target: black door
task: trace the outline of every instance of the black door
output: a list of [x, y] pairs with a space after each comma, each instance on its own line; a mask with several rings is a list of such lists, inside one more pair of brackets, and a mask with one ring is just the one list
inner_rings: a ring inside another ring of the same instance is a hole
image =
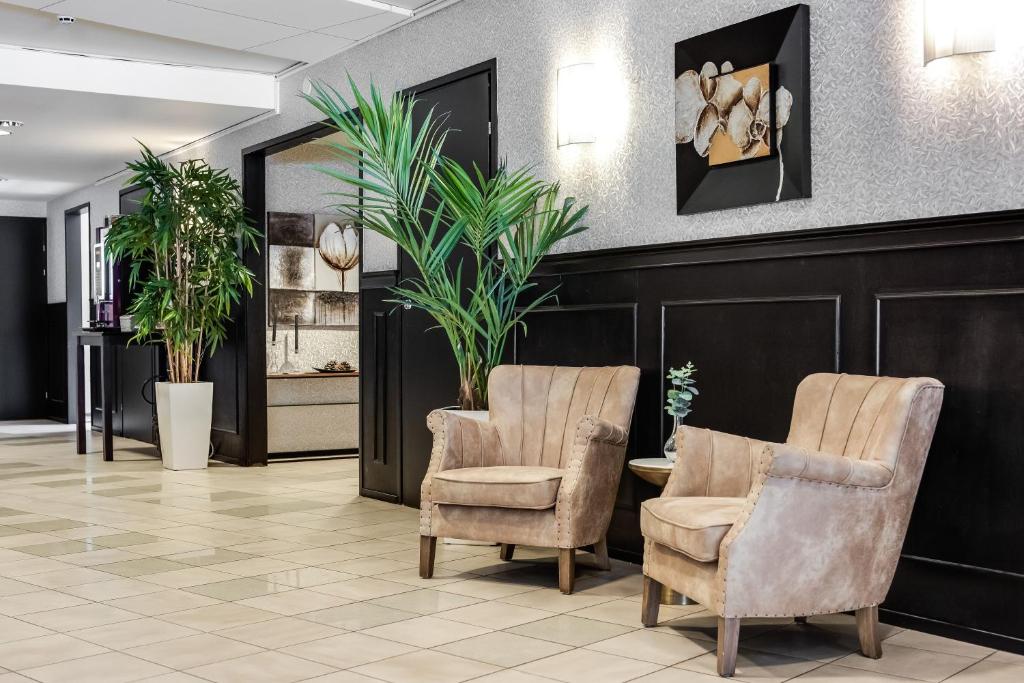
[[[426, 416], [431, 410], [458, 403], [458, 371], [446, 338], [428, 315], [414, 309], [402, 313], [401, 351], [402, 379], [401, 397], [402, 497], [405, 504], [415, 506], [419, 504], [419, 487], [428, 465], [431, 447], [431, 436], [426, 427]], [[420, 102], [415, 110], [422, 119], [433, 106], [435, 115], [447, 114], [445, 125], [453, 129], [446, 141], [443, 153], [470, 169], [474, 163], [486, 174], [491, 175], [495, 164], [493, 139], [494, 63], [490, 62], [411, 89]], [[399, 253], [399, 279], [417, 276], [415, 266], [404, 253]], [[452, 258], [456, 261], [463, 255], [456, 251]]]
[[0, 420], [41, 418], [45, 412], [46, 360], [46, 297], [45, 260], [46, 228], [45, 219], [0, 217], [0, 291], [0, 366]]

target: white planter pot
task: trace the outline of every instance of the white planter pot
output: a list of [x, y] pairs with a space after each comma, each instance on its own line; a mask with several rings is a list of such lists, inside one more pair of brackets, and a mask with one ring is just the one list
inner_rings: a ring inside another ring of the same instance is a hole
[[164, 468], [175, 470], [206, 469], [208, 461], [212, 416], [213, 383], [208, 382], [188, 383], [182, 384], [176, 383], [156, 382], [156, 396], [160, 443]]

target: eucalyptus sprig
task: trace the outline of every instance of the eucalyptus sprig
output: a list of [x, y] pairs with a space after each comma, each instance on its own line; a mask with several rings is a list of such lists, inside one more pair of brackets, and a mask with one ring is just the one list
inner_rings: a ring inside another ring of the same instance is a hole
[[700, 395], [693, 377], [697, 370], [691, 361], [683, 367], [678, 369], [670, 367], [669, 374], [665, 377], [670, 380], [671, 387], [667, 393], [667, 402], [665, 409], [667, 413], [681, 421], [691, 412], [691, 405], [695, 396]]

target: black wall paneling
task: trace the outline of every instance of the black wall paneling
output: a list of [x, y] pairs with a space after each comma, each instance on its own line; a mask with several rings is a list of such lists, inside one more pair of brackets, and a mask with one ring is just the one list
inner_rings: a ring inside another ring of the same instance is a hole
[[[1024, 503], [1024, 422], [1018, 417], [1024, 401], [1024, 238], [1024, 212], [1016, 211], [552, 256], [541, 264], [538, 280], [544, 286], [558, 285], [558, 304], [529, 314], [527, 334], [515, 336], [514, 361], [534, 363], [621, 363], [635, 356], [642, 374], [628, 458], [658, 456], [671, 425], [663, 407], [666, 368], [694, 360], [702, 392], [687, 423], [773, 440], [786, 438], [796, 384], [807, 373], [822, 371], [936, 377], [947, 385], [944, 406], [893, 587], [883, 609], [885, 620], [1014, 651], [1024, 651], [1024, 553], [1021, 549], [1019, 511]], [[638, 518], [639, 503], [659, 492], [625, 470], [609, 536], [613, 556], [639, 562], [643, 553]]]
[[48, 410], [45, 392], [48, 362], [46, 341], [48, 326], [46, 295], [46, 220], [42, 218], [0, 217], [0, 283], [0, 387], [0, 420], [42, 418]]
[[[704, 421], [722, 431], [737, 432], [775, 441], [785, 440], [789, 421], [780, 421], [775, 411], [736, 412], [730, 393], [719, 391], [720, 387], [746, 386], [745, 400], [754, 405], [775, 401], [783, 408], [791, 406], [798, 382], [812, 372], [839, 372], [841, 296], [823, 295], [704, 299], [661, 302], [661, 357], [659, 377], [665, 378], [670, 367], [680, 367], [692, 360], [698, 369], [698, 387], [709, 388], [694, 403]], [[669, 420], [663, 420], [662, 443], [668, 436]], [[760, 382], [749, 384], [749, 377], [759, 377]], [[649, 457], [661, 457], [660, 452], [652, 452]], [[732, 359], [729, 363], [717, 362], [723, 358]]]
[[45, 395], [46, 403], [45, 416], [50, 419], [65, 423], [69, 421], [68, 407], [67, 328], [67, 302], [51, 303], [46, 305], [46, 384]]

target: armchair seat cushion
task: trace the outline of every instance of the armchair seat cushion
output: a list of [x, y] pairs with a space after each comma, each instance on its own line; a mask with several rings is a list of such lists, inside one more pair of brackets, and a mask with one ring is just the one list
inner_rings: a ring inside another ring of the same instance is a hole
[[641, 510], [641, 529], [645, 537], [701, 562], [713, 562], [718, 559], [721, 542], [739, 516], [746, 499], [737, 497], [662, 497], [644, 501]]
[[453, 505], [494, 507], [541, 510], [550, 508], [555, 505], [564, 470], [550, 467], [522, 466], [489, 466], [444, 470], [434, 474], [431, 486], [431, 498], [434, 503]]

